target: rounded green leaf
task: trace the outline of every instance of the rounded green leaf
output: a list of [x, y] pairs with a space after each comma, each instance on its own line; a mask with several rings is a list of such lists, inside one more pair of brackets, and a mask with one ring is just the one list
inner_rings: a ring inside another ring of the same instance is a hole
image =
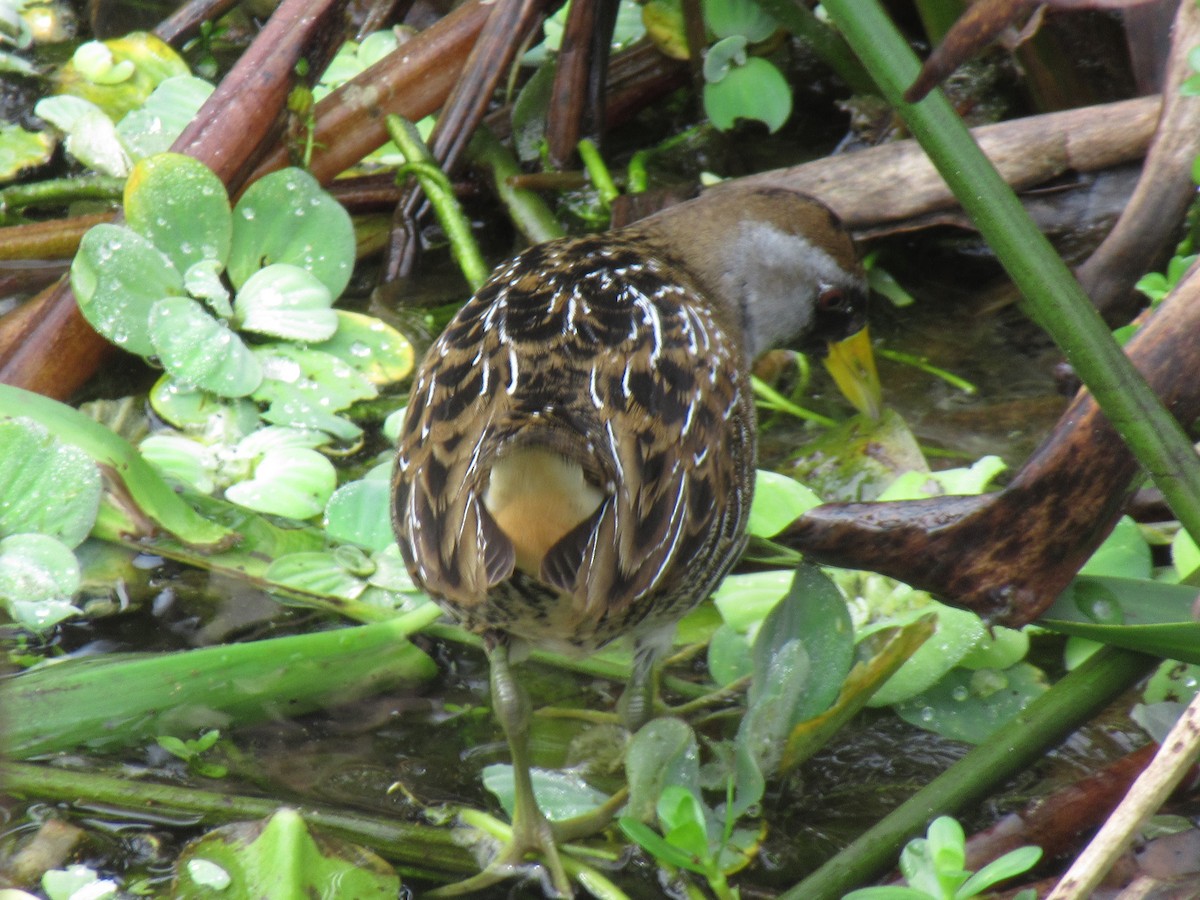
[[156, 247], [170, 258], [178, 271], [184, 273], [201, 260], [224, 261], [228, 258], [232, 233], [231, 209], [224, 185], [208, 167], [192, 157], [175, 153], [161, 153], [143, 160], [135, 165], [126, 184], [124, 196], [124, 209], [127, 222], [132, 229], [150, 240]]
[[82, 240], [70, 271], [71, 284], [83, 315], [96, 331], [121, 348], [142, 356], [151, 356], [156, 352], [149, 333], [150, 313], [155, 304], [164, 297], [182, 296], [184, 292], [182, 276], [173, 263], [144, 237], [122, 226], [100, 224], [89, 230]]
[[308, 271], [293, 265], [280, 263], [267, 266], [254, 273], [240, 288], [234, 302], [234, 307], [241, 329], [277, 337], [308, 342], [324, 341], [333, 336], [338, 327], [338, 316], [331, 308], [334, 299], [325, 285]]
[[325, 551], [304, 551], [281, 556], [271, 564], [263, 576], [267, 581], [318, 596], [335, 597], [352, 600], [362, 595], [367, 587], [366, 582], [347, 570], [333, 553]]
[[748, 532], [752, 535], [762, 537], [772, 537], [805, 512], [821, 504], [821, 498], [809, 488], [792, 478], [766, 470], [757, 470], [755, 488], [748, 525]]
[[199, 111], [214, 89], [208, 82], [190, 75], [181, 75], [167, 79], [158, 85], [142, 107], [129, 113], [117, 124], [117, 132], [130, 154], [139, 159], [167, 151]]
[[230, 443], [250, 433], [259, 423], [258, 409], [251, 401], [244, 399], [228, 400], [183, 384], [167, 373], [156, 382], [149, 395], [150, 403], [157, 415], [170, 425], [191, 432], [202, 432], [217, 442]]
[[[109, 83], [100, 83], [89, 78], [85, 70], [95, 73], [96, 67], [87, 56], [96, 50], [81, 48], [83, 55], [83, 68], [73, 59], [57, 74], [58, 91], [87, 99], [100, 107], [114, 120], [119, 120], [126, 114], [142, 105], [155, 87], [167, 78], [189, 74], [187, 63], [166, 43], [154, 35], [143, 32], [132, 32], [122, 37], [103, 41], [103, 48], [111, 75], [101, 76], [111, 82], [114, 76], [127, 74], [131, 76]], [[129, 72], [128, 65], [133, 65], [133, 71]]]
[[213, 313], [223, 319], [231, 319], [233, 315], [233, 308], [230, 302], [229, 294], [220, 277], [224, 265], [216, 259], [203, 259], [189, 267], [184, 276], [185, 287], [189, 295], [204, 302]]
[[720, 39], [735, 35], [743, 36], [751, 43], [757, 43], [771, 36], [779, 27], [777, 20], [763, 9], [755, 0], [704, 0], [702, 7], [705, 21], [714, 34]]
[[7, 419], [0, 421], [0, 456], [5, 462], [0, 468], [0, 536], [34, 532], [54, 537], [71, 547], [81, 543], [93, 527], [101, 499], [102, 483], [96, 464], [83, 450], [59, 441], [43, 426], [29, 419]]
[[345, 362], [378, 387], [394, 383], [406, 378], [413, 370], [414, 352], [411, 344], [401, 332], [375, 317], [343, 310], [335, 310], [338, 322], [337, 331], [330, 339], [311, 347], [311, 349], [330, 354]]
[[80, 587], [80, 567], [72, 551], [56, 538], [40, 534], [19, 534], [0, 539], [0, 595], [13, 619], [23, 626], [36, 630], [43, 630], [80, 611], [69, 602]]
[[264, 379], [253, 398], [269, 406], [262, 416], [266, 421], [300, 427], [319, 428], [346, 442], [361, 436], [361, 429], [348, 420], [334, 414], [355, 402], [376, 396], [376, 390], [365, 378], [341, 360], [326, 353], [284, 344], [272, 344], [254, 349], [263, 367]]
[[325, 285], [335, 299], [343, 292], [350, 278], [355, 258], [355, 238], [349, 215], [309, 174], [299, 169], [289, 168], [264, 176], [248, 188], [234, 209], [234, 240], [228, 268], [232, 283], [239, 289], [261, 267], [275, 263], [286, 263], [306, 269]]
[[777, 68], [765, 59], [751, 57], [742, 65], [734, 65], [720, 81], [706, 83], [703, 90], [703, 101], [706, 113], [714, 126], [721, 130], [730, 130], [739, 118], [763, 122], [773, 134], [790, 118], [792, 107], [792, 93], [784, 77]]
[[6, 181], [15, 177], [24, 170], [42, 165], [49, 161], [53, 153], [55, 142], [48, 132], [35, 132], [29, 131], [16, 124], [0, 123], [0, 181]]
[[139, 450], [143, 457], [160, 471], [168, 479], [188, 486], [204, 494], [210, 494], [214, 489], [214, 474], [217, 468], [217, 459], [211, 448], [195, 440], [175, 434], [163, 434], [150, 435], [140, 443]]
[[259, 512], [306, 520], [323, 511], [336, 486], [336, 471], [328, 459], [318, 452], [301, 448], [270, 449], [256, 465], [253, 479], [232, 486], [226, 490], [226, 499]]
[[188, 298], [170, 297], [156, 303], [151, 312], [149, 329], [154, 349], [165, 369], [182, 382], [204, 389], [220, 396], [233, 398], [245, 396], [256, 390], [262, 381], [262, 370], [257, 358], [229, 328], [205, 312], [199, 303]]
[[391, 494], [389, 481], [368, 478], [343, 485], [333, 495], [325, 510], [325, 528], [329, 537], [338, 541], [355, 544], [376, 551], [383, 550], [393, 542], [390, 513]]

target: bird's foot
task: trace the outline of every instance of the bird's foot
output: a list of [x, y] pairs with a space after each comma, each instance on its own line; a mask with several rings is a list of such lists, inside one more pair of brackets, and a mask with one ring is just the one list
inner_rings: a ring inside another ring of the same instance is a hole
[[546, 897], [571, 898], [573, 892], [561, 859], [553, 830], [550, 824], [539, 811], [535, 821], [514, 822], [510, 839], [483, 871], [467, 879], [443, 886], [429, 893], [429, 897], [455, 897], [472, 893], [528, 872], [530, 855], [536, 857], [544, 871], [543, 886]]

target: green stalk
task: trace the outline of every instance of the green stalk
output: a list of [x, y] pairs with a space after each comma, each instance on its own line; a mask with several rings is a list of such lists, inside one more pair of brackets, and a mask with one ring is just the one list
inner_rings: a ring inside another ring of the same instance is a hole
[[778, 900], [834, 900], [893, 865], [905, 841], [922, 833], [933, 818], [977, 804], [1001, 784], [1039, 759], [1046, 751], [1083, 724], [1159, 662], [1156, 658], [1107, 646], [1069, 674], [961, 760], [870, 829], [805, 880], [782, 895]]
[[282, 714], [299, 715], [400, 685], [422, 683], [436, 675], [436, 665], [406, 638], [441, 615], [441, 611], [432, 603], [385, 623], [171, 653], [113, 654], [44, 665], [8, 679], [0, 689], [0, 703], [6, 714], [4, 752], [15, 758], [58, 752], [81, 746], [97, 749], [132, 745], [161, 735], [190, 736], [201, 730], [278, 718]]
[[619, 196], [619, 191], [616, 186], [597, 146], [589, 139], [582, 139], [578, 145], [578, 152], [592, 183], [597, 190], [602, 207], [607, 211], [610, 207], [612, 202]]
[[512, 220], [518, 229], [532, 245], [561, 237], [565, 234], [561, 224], [547, 205], [535, 191], [514, 188], [509, 179], [521, 173], [520, 167], [511, 151], [485, 126], [477, 131], [469, 146], [469, 153], [472, 161], [491, 170], [497, 195], [505, 205]]
[[472, 233], [470, 222], [458, 202], [449, 179], [440, 168], [418, 133], [415, 125], [399, 116], [389, 115], [385, 119], [388, 135], [405, 156], [407, 162], [397, 170], [397, 178], [401, 179], [410, 174], [417, 178], [450, 242], [452, 252], [473, 292], [482, 286], [491, 270], [484, 260]]
[[7, 224], [3, 217], [14, 211], [37, 206], [59, 206], [80, 200], [104, 200], [120, 202], [125, 184], [125, 178], [98, 176], [54, 179], [28, 184], [10, 186], [0, 191], [0, 224]]
[[[282, 805], [280, 800], [223, 793], [40, 765], [9, 762], [0, 764], [0, 777], [9, 795], [68, 803], [85, 802], [89, 805], [129, 810], [134, 817], [144, 818], [147, 809], [160, 816], [202, 817], [208, 826], [268, 817]], [[347, 811], [304, 804], [298, 808], [307, 823], [349, 841], [370, 847], [398, 865], [404, 875], [435, 880], [476, 871], [477, 865], [467, 851], [457, 845], [451, 830], [403, 822], [399, 817], [371, 815], [360, 810]]]
[[883, 91], [885, 97], [901, 115], [1029, 303], [1035, 319], [1051, 335], [1114, 426], [1158, 486], [1176, 516], [1193, 538], [1200, 538], [1200, 461], [1181, 426], [1164, 407], [1124, 353], [1068, 268], [1027, 215], [1016, 196], [975, 143], [962, 121], [939, 90], [917, 104], [906, 104], [901, 95], [919, 72], [918, 60], [876, 0], [829, 0], [824, 6]]

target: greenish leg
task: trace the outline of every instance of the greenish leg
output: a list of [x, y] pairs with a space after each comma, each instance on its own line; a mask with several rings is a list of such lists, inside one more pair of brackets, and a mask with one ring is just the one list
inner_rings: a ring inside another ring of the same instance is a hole
[[514, 677], [509, 661], [509, 647], [502, 637], [488, 651], [491, 693], [494, 712], [505, 733], [512, 758], [515, 791], [511, 841], [483, 873], [466, 880], [438, 889], [433, 896], [454, 896], [478, 890], [512, 876], [516, 867], [524, 863], [527, 853], [537, 853], [549, 875], [553, 888], [560, 896], [569, 897], [573, 893], [560, 859], [551, 826], [538, 806], [532, 784], [529, 746], [530, 702], [527, 694]]

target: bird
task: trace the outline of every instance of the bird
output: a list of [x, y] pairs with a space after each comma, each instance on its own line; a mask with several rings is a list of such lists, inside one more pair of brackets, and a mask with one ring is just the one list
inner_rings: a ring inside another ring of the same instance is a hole
[[[489, 662], [493, 710], [508, 740], [516, 785], [512, 841], [482, 874], [459, 884], [464, 892], [496, 882], [533, 854], [539, 855], [557, 894], [570, 893], [551, 827], [532, 793], [528, 744], [529, 702], [511, 667], [531, 647], [582, 656], [627, 635], [634, 641], [634, 667], [620, 710], [631, 731], [652, 713], [652, 671], [679, 619], [713, 591], [744, 550], [756, 467], [756, 428], [750, 365], [755, 356], [781, 341], [835, 358], [869, 380], [875, 371], [865, 324], [867, 285], [852, 240], [835, 215], [815, 198], [784, 188], [726, 186], [617, 230], [536, 244], [498, 267], [432, 344], [415, 374], [393, 468], [392, 513], [399, 550], [415, 583], [468, 629], [482, 635]], [[878, 379], [855, 397], [864, 410], [878, 403]], [[839, 383], [862, 383], [838, 370]]]

